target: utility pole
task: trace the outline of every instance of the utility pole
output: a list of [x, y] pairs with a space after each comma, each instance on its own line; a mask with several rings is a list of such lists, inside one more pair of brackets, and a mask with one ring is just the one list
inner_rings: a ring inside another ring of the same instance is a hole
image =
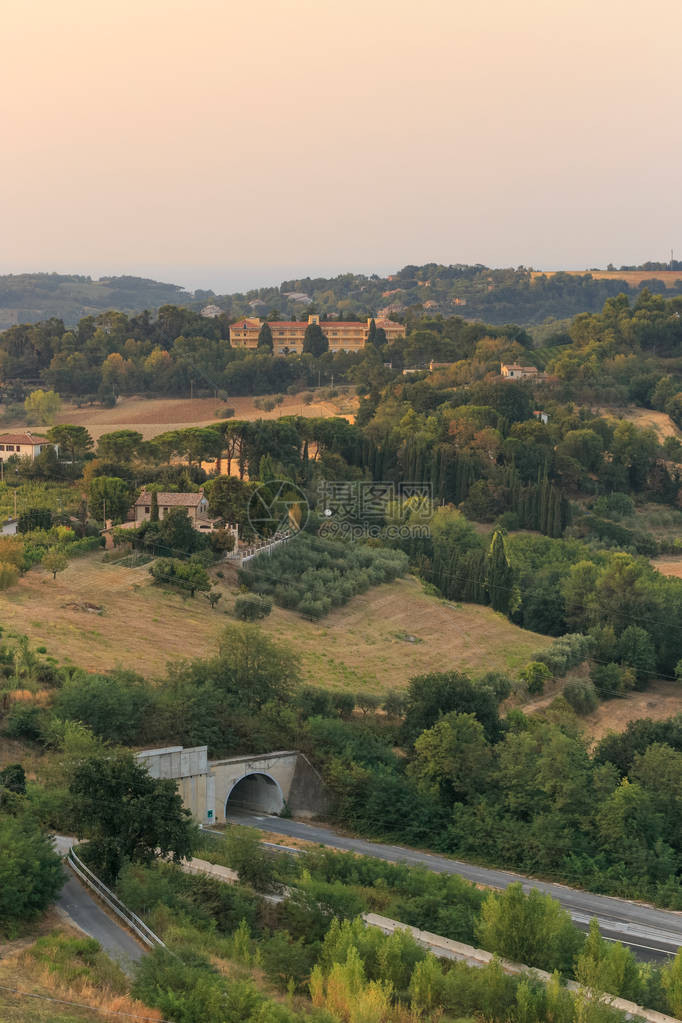
[[17, 516], [17, 493], [15, 488], [14, 495], [14, 517], [16, 520]]
[[103, 498], [103, 524], [105, 531], [106, 529], [106, 500], [107, 499]]

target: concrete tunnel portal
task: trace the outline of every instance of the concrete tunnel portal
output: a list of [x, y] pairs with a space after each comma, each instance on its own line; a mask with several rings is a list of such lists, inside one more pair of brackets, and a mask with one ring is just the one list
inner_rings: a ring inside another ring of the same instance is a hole
[[285, 800], [279, 783], [271, 776], [262, 772], [254, 772], [245, 775], [234, 784], [228, 793], [225, 803], [225, 819], [231, 810], [246, 810], [270, 814], [280, 814], [285, 805]]

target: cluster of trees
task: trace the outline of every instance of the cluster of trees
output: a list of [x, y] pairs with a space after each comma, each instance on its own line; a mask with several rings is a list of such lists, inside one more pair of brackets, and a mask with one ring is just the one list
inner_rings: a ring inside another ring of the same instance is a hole
[[345, 544], [326, 540], [307, 534], [298, 535], [295, 543], [281, 545], [266, 558], [256, 558], [239, 571], [239, 582], [260, 594], [270, 595], [279, 606], [296, 610], [301, 614], [312, 619], [321, 618], [334, 607], [344, 604], [355, 595], [381, 583], [393, 581], [406, 571], [407, 559], [403, 552], [371, 547], [360, 544]]
[[[350, 318], [372, 316], [378, 309], [388, 306], [403, 314], [423, 309], [445, 314], [460, 306], [466, 306], [467, 317], [484, 319], [492, 323], [541, 323], [548, 318], [566, 318], [582, 312], [598, 311], [607, 299], [620, 293], [636, 296], [638, 288], [630, 286], [626, 278], [598, 279], [587, 273], [580, 275], [565, 273], [538, 276], [526, 267], [493, 269], [480, 265], [443, 265], [431, 263], [422, 266], [408, 265], [389, 277], [348, 273], [332, 278], [305, 278], [283, 282], [279, 287], [254, 289], [248, 292], [217, 296], [212, 298], [232, 318], [253, 314], [253, 303], [257, 303], [261, 313], [270, 309], [276, 317], [288, 319], [311, 311], [344, 316]], [[640, 268], [651, 272], [651, 277], [642, 284], [653, 291], [665, 291], [665, 284], [656, 278], [656, 271], [670, 268], [650, 262]], [[295, 298], [302, 293], [309, 299], [305, 305]], [[682, 290], [682, 274], [676, 291]]]

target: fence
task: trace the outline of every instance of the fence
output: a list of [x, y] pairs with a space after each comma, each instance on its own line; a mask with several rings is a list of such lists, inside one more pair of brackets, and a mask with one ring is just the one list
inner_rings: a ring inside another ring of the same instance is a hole
[[254, 558], [264, 553], [270, 554], [277, 546], [288, 541], [296, 534], [292, 532], [288, 532], [280, 534], [275, 534], [270, 540], [265, 540], [240, 550], [236, 550], [227, 556], [228, 560], [232, 560], [238, 562], [241, 567]]
[[146, 925], [144, 921], [125, 906], [121, 901], [79, 858], [72, 847], [69, 851], [67, 858], [67, 863], [74, 873], [108, 905], [146, 945], [152, 948], [157, 947], [166, 947], [164, 942]]

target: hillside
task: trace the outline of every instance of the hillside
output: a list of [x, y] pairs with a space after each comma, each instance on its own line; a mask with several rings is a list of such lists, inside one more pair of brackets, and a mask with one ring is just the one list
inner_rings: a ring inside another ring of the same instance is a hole
[[425, 314], [481, 319], [493, 324], [515, 323], [534, 324], [600, 310], [607, 298], [622, 293], [635, 296], [642, 287], [676, 294], [682, 292], [682, 271], [643, 269], [616, 271], [535, 271], [529, 268], [492, 268], [479, 264], [428, 264], [421, 266], [409, 265], [386, 276], [344, 273], [332, 278], [307, 277], [285, 281], [278, 285], [219, 295], [208, 289], [193, 294], [176, 285], [133, 276], [116, 276], [94, 279], [88, 276], [50, 273], [0, 275], [0, 330], [19, 323], [34, 323], [54, 317], [73, 327], [82, 317], [113, 309], [130, 314], [155, 310], [166, 304], [189, 306], [198, 311], [206, 304], [215, 304], [232, 318], [275, 312], [285, 318], [300, 317], [312, 310], [321, 313], [366, 316], [385, 312], [398, 316], [414, 305], [422, 307]]
[[[518, 628], [488, 608], [474, 605], [453, 605], [424, 594], [417, 580], [408, 579], [372, 589], [315, 624], [292, 612], [275, 607], [263, 627], [273, 638], [284, 640], [301, 656], [303, 677], [310, 684], [378, 693], [404, 686], [414, 674], [457, 669], [479, 674], [492, 669], [517, 669], [534, 651], [548, 644], [549, 639]], [[226, 579], [214, 578], [224, 597], [214, 613], [200, 596], [193, 600], [152, 586], [147, 566], [131, 568], [103, 563], [100, 553], [72, 561], [55, 582], [40, 570], [27, 573], [14, 588], [0, 594], [0, 616], [7, 632], [27, 633], [34, 644], [44, 644], [52, 655], [96, 672], [122, 666], [150, 676], [161, 674], [169, 660], [205, 656], [214, 648], [221, 630], [232, 620], [224, 614], [231, 609], [238, 590], [232, 572], [226, 569]]]
[[0, 330], [18, 323], [32, 323], [55, 317], [61, 319], [68, 325], [74, 325], [80, 318], [110, 309], [133, 313], [156, 308], [166, 303], [184, 304], [192, 297], [180, 286], [132, 276], [106, 277], [95, 280], [88, 276], [46, 273], [0, 275]]

